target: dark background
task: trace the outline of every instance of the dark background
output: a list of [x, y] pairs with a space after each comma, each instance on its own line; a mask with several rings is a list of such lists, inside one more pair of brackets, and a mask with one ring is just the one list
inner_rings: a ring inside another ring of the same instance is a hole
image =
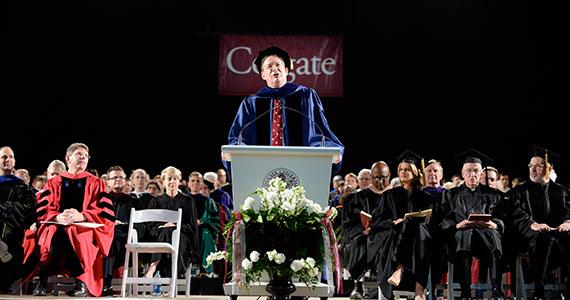
[[356, 172], [378, 160], [392, 160], [407, 147], [429, 158], [442, 159], [447, 178], [460, 167], [452, 160], [455, 154], [474, 147], [494, 158], [498, 167], [525, 178], [531, 145], [538, 144], [562, 154], [562, 163], [556, 168], [563, 183], [570, 168], [567, 116], [564, 107], [569, 98], [570, 69], [568, 44], [570, 13], [568, 1], [432, 0], [404, 1], [399, 0], [335, 2], [291, 1], [267, 2], [262, 5], [239, 1], [90, 1], [32, 2], [18, 0], [0, 4], [1, 52], [0, 114], [3, 118], [0, 144], [12, 146], [17, 154], [17, 167], [30, 169], [33, 175], [42, 171], [53, 158], [63, 159], [66, 147], [77, 140], [87, 143], [91, 149], [91, 165], [103, 173], [110, 165], [119, 164], [129, 170], [142, 166], [155, 175], [168, 165], [178, 166], [186, 174], [193, 170], [206, 171], [220, 167], [219, 152], [242, 97], [218, 96], [217, 91], [219, 34], [297, 35], [302, 34], [341, 35], [344, 40], [344, 97], [323, 99], [329, 125], [346, 146], [342, 173]]

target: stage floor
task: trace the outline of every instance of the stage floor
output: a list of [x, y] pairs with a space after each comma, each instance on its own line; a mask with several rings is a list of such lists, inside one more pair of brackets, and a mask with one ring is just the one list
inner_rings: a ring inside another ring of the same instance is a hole
[[[9, 299], [28, 300], [51, 299], [87, 299], [85, 298], [74, 298], [63, 295], [64, 296], [57, 296], [35, 297], [30, 295], [18, 296], [6, 295], [0, 294], [0, 299]], [[181, 295], [175, 299], [200, 300], [225, 300], [230, 298], [228, 296], [206, 295], [194, 295], [187, 297]], [[265, 300], [265, 297], [249, 296], [239, 296], [237, 300]], [[150, 297], [128, 298], [124, 299], [142, 299], [146, 300], [151, 299], [165, 299], [163, 300], [172, 299], [165, 297], [155, 298], [148, 296]], [[100, 300], [109, 299], [121, 299], [121, 297], [101, 297], [95, 299], [102, 299]], [[332, 297], [328, 299], [341, 300], [348, 300], [348, 297]], [[320, 300], [320, 298], [316, 297], [311, 297], [310, 300]]]

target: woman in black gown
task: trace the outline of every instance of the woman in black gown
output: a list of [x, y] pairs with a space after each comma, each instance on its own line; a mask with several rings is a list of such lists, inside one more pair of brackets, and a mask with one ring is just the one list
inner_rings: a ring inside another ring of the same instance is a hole
[[392, 299], [392, 286], [399, 286], [401, 282], [404, 289], [414, 289], [416, 294], [415, 300], [425, 299], [424, 289], [427, 283], [430, 258], [431, 237], [426, 225], [426, 217], [411, 217], [405, 218], [406, 213], [423, 211], [431, 208], [432, 201], [431, 196], [422, 190], [422, 171], [417, 168], [419, 157], [410, 151], [406, 151], [400, 158], [400, 163], [398, 167], [398, 176], [402, 185], [391, 189], [382, 194], [380, 205], [374, 212], [371, 234], [378, 234], [377, 241], [381, 244], [377, 269], [379, 284], [383, 294], [388, 299]]
[[[161, 173], [161, 179], [165, 190], [162, 195], [151, 200], [149, 208], [154, 209], [166, 209], [175, 211], [182, 207], [182, 219], [179, 249], [178, 268], [178, 274], [184, 274], [190, 263], [199, 261], [199, 244], [198, 225], [196, 215], [196, 208], [193, 198], [180, 192], [178, 188], [181, 178], [181, 172], [173, 166], [165, 168]], [[171, 243], [172, 237], [172, 233], [176, 228], [176, 224], [169, 223], [155, 223], [150, 226], [150, 235], [155, 241]], [[170, 263], [164, 260], [170, 260], [170, 254], [166, 254], [156, 253], [152, 255], [151, 263], [145, 277], [152, 277], [157, 268], [160, 270], [162, 275], [171, 276]]]

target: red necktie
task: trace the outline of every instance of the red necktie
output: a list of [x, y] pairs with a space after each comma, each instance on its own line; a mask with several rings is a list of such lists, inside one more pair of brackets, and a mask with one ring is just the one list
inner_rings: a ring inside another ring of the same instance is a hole
[[275, 98], [273, 101], [273, 106], [272, 125], [271, 146], [283, 146], [282, 127], [283, 122], [282, 117], [282, 104], [281, 99]]

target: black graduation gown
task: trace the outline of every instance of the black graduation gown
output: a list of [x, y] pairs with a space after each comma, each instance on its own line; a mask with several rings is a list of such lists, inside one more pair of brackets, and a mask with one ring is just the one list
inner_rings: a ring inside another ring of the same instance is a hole
[[444, 242], [441, 226], [443, 217], [442, 206], [442, 195], [445, 188], [439, 187], [436, 188], [432, 187], [425, 187], [421, 190], [431, 195], [432, 199], [432, 212], [428, 226], [431, 237], [432, 253], [437, 253], [437, 255], [431, 255], [431, 264], [432, 286], [439, 284], [443, 273], [447, 272], [447, 258], [448, 250]]
[[367, 250], [368, 244], [368, 238], [363, 233], [364, 229], [360, 220], [360, 212], [363, 211], [372, 214], [376, 207], [378, 206], [381, 194], [378, 194], [367, 188], [363, 190], [349, 194], [344, 201], [344, 207], [342, 213], [342, 236], [341, 243], [343, 246], [344, 259], [347, 268], [350, 273], [352, 278], [356, 280], [362, 276], [369, 267]]
[[0, 270], [12, 270], [9, 272], [0, 272], [0, 291], [6, 290], [13, 281], [19, 278], [27, 272], [23, 270], [22, 265], [24, 254], [22, 246], [24, 232], [36, 219], [36, 202], [34, 194], [30, 188], [20, 179], [12, 175], [0, 176], [0, 233], [2, 241], [8, 246], [8, 252], [12, 255], [12, 259], [6, 263], [0, 262]]
[[136, 199], [137, 199], [135, 206], [136, 211], [137, 210], [148, 209], [151, 201], [154, 198], [150, 193], [144, 192], [139, 194], [133, 193], [128, 194]]
[[416, 281], [425, 287], [427, 283], [431, 253], [431, 238], [425, 218], [409, 218], [394, 226], [393, 220], [403, 218], [406, 213], [424, 210], [432, 207], [432, 197], [427, 193], [416, 188], [410, 193], [405, 188], [400, 186], [389, 190], [383, 193], [379, 206], [374, 213], [371, 234], [376, 236], [376, 243], [380, 246], [380, 250], [377, 265], [377, 270], [379, 285], [385, 297], [392, 298], [392, 287], [387, 281], [396, 269], [398, 264], [402, 264], [405, 269], [404, 281], [408, 284], [402, 286], [402, 288], [414, 289]]
[[524, 238], [524, 242], [519, 244], [520, 246], [529, 245], [523, 249], [530, 250], [531, 256], [534, 265], [542, 266], [544, 268], [537, 270], [538, 274], [544, 274], [551, 267], [558, 266], [563, 262], [570, 270], [570, 232], [561, 233], [556, 231], [546, 232], [537, 232], [530, 229], [530, 225], [535, 222], [547, 224], [551, 227], [556, 227], [570, 219], [570, 194], [567, 188], [554, 182], [550, 181], [544, 186], [529, 180], [511, 190], [509, 194], [510, 200], [514, 203], [518, 204], [523, 211], [527, 214], [526, 218], [513, 218], [513, 224]]
[[[149, 208], [150, 203], [154, 197], [149, 193], [145, 192], [140, 194], [132, 193], [128, 194], [136, 199], [136, 201], [133, 207], [137, 210], [141, 210]], [[146, 242], [150, 241], [148, 224], [142, 223], [136, 223], [134, 227], [137, 231], [138, 242]], [[147, 261], [146, 254], [141, 254], [143, 255], [139, 255], [139, 259], [145, 262]]]
[[[179, 247], [178, 270], [179, 275], [184, 273], [191, 262], [199, 262], [199, 238], [195, 203], [193, 198], [179, 192], [175, 197], [171, 197], [165, 193], [151, 201], [149, 208], [154, 209], [167, 209], [175, 211], [182, 207], [183, 214], [182, 219], [180, 241]], [[171, 243], [172, 233], [176, 227], [163, 228], [159, 228], [160, 224], [152, 224], [150, 230], [150, 234], [157, 242], [166, 242]], [[170, 265], [167, 261], [161, 260], [159, 266], [161, 273], [168, 277], [171, 274]], [[165, 257], [165, 255], [157, 254], [153, 254], [152, 261], [156, 261]]]
[[[445, 191], [444, 190], [442, 204], [443, 217], [441, 226], [445, 233], [447, 240], [450, 254], [467, 253], [480, 257], [483, 254], [477, 253], [473, 253], [471, 245], [471, 238], [475, 233], [481, 237], [486, 248], [489, 252], [497, 257], [502, 256], [501, 234], [504, 230], [504, 223], [498, 216], [499, 210], [495, 211], [496, 207], [501, 205], [504, 197], [502, 193], [487, 186], [479, 185], [472, 191], [465, 184]], [[467, 219], [470, 213], [484, 213], [493, 215], [492, 221], [496, 223], [498, 227], [497, 230], [483, 228], [459, 230], [456, 229], [456, 225], [462, 221]]]
[[109, 253], [109, 257], [113, 257], [114, 259], [113, 269], [122, 266], [124, 262], [125, 252], [125, 246], [127, 241], [129, 221], [130, 219], [131, 208], [135, 206], [137, 200], [129, 194], [123, 193], [117, 193], [111, 192], [108, 197], [112, 200], [115, 214], [115, 219], [125, 223], [120, 225], [116, 224], [115, 223], [113, 240], [111, 246]]

